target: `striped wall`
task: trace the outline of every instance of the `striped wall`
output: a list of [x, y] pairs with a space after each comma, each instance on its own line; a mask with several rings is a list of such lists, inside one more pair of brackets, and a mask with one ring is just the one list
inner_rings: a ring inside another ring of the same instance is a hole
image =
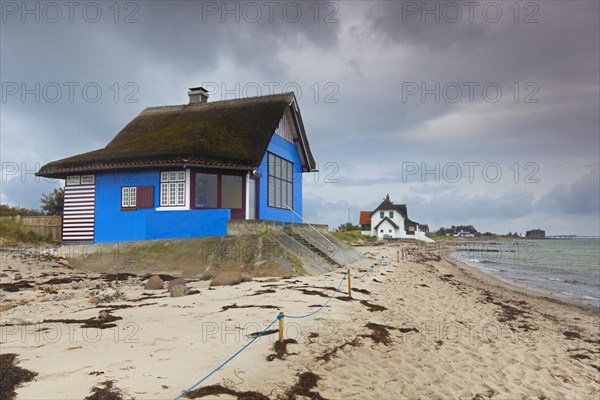
[[82, 176], [68, 176], [65, 187], [64, 204], [62, 238], [62, 242], [70, 242], [93, 241], [94, 237], [95, 188], [95, 178], [92, 174]]

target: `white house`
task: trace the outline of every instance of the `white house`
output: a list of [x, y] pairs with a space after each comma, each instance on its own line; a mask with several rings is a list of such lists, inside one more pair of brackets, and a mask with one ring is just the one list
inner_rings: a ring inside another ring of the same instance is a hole
[[383, 201], [375, 210], [370, 213], [370, 225], [365, 225], [365, 212], [361, 212], [361, 224], [363, 233], [371, 236], [375, 236], [379, 239], [387, 239], [410, 238], [430, 242], [430, 238], [426, 237], [425, 232], [420, 229], [419, 223], [409, 219], [407, 213], [407, 206], [404, 204], [393, 204], [390, 199], [388, 194]]

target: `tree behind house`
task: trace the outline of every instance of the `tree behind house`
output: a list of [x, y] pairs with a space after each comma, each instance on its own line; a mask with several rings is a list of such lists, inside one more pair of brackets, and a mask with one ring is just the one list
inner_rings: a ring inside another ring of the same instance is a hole
[[64, 199], [64, 189], [60, 188], [61, 189], [54, 189], [51, 193], [47, 195], [43, 193], [40, 199], [41, 203], [41, 209], [48, 215], [62, 215], [63, 211]]

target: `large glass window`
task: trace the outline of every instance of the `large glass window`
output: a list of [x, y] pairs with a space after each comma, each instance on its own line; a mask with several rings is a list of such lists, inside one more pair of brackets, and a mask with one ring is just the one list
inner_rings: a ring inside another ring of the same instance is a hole
[[218, 175], [214, 174], [197, 173], [195, 180], [195, 206], [201, 208], [218, 208]]
[[270, 153], [269, 152], [268, 165], [268, 195], [269, 193], [268, 204], [271, 207], [282, 208], [293, 207], [293, 164], [289, 161]]
[[225, 208], [242, 209], [242, 176], [222, 175], [221, 178], [221, 208]]

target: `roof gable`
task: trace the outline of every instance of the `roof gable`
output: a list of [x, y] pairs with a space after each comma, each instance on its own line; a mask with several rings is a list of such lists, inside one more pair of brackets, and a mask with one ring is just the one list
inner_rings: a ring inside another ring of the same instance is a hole
[[380, 221], [374, 228], [376, 229], [385, 221], [389, 222], [395, 229], [399, 229], [399, 226], [390, 219], [391, 218], [386, 217], [381, 220]]
[[266, 151], [270, 141], [286, 110], [290, 110], [292, 118], [297, 125], [297, 147], [303, 163], [303, 171], [314, 171], [315, 163], [310, 150], [294, 94], [285, 93], [277, 95], [203, 103], [147, 108], [124, 127], [104, 148], [49, 163], [41, 168], [37, 175], [46, 176], [58, 176], [78, 170], [97, 170], [102, 169], [182, 163], [209, 166], [213, 165], [252, 169], [258, 167]]

